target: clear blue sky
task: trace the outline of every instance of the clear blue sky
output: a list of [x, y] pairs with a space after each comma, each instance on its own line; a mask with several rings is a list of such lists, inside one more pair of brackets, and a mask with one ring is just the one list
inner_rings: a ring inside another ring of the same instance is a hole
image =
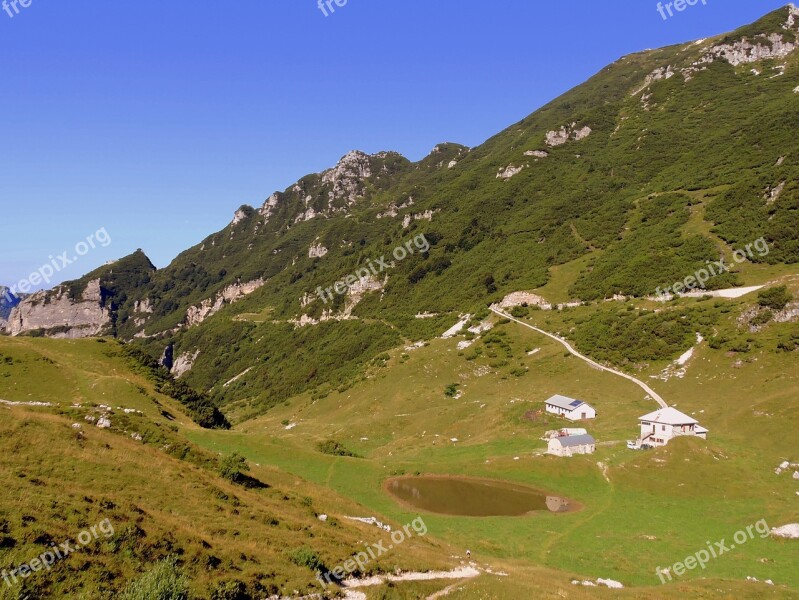
[[4, 226], [0, 240], [0, 284], [13, 284], [54, 257], [104, 226], [113, 243], [92, 251], [62, 272], [60, 279], [73, 279], [103, 263], [142, 247], [158, 267], [166, 266], [176, 254], [226, 225], [240, 204], [260, 205], [273, 190], [282, 190], [307, 173], [322, 171], [354, 147], [369, 152], [396, 150], [417, 161], [440, 141], [456, 141], [473, 147], [579, 83], [624, 54], [721, 33], [751, 21], [787, 2], [779, 0], [706, 0], [664, 22], [652, 0], [541, 2], [534, 0], [350, 0], [326, 18], [313, 0], [238, 0], [223, 3], [198, 0], [33, 0], [13, 18], [0, 10], [0, 146], [0, 198]]

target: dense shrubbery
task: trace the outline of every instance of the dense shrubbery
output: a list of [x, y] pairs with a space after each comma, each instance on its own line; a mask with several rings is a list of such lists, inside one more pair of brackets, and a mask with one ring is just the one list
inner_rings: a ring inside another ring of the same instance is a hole
[[658, 313], [646, 311], [630, 311], [618, 308], [596, 313], [579, 323], [574, 333], [574, 339], [579, 349], [595, 359], [617, 365], [633, 364], [647, 361], [672, 360], [694, 345], [696, 332], [708, 333], [709, 325], [715, 321], [714, 308], [709, 307], [677, 308]]

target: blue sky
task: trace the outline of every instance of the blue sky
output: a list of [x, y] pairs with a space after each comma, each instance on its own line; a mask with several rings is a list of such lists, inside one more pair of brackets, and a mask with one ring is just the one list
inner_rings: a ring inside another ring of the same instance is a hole
[[328, 168], [349, 150], [396, 150], [417, 161], [443, 140], [475, 146], [584, 80], [623, 54], [713, 35], [735, 28], [787, 3], [779, 0], [705, 0], [664, 22], [651, 0], [540, 2], [528, 0], [349, 0], [326, 18], [314, 0], [158, 1], [30, 0], [13, 18], [0, 10], [0, 148], [0, 200], [4, 225], [0, 241], [0, 284], [13, 284], [100, 229], [105, 228], [113, 243], [94, 249], [62, 271], [58, 279], [73, 279], [107, 261], [142, 247], [158, 267], [166, 266], [178, 253], [225, 226], [240, 204], [260, 205], [272, 191], [284, 189], [305, 174]]

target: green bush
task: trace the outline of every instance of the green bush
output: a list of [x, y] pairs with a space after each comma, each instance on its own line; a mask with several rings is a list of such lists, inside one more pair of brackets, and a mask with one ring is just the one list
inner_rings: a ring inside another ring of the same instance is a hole
[[452, 398], [457, 395], [458, 388], [460, 384], [454, 383], [446, 386], [444, 392], [444, 396]]
[[226, 479], [233, 482], [240, 482], [244, 474], [251, 470], [244, 457], [234, 452], [234, 453], [224, 458], [221, 463], [219, 471], [221, 476]]
[[154, 567], [131, 582], [119, 596], [120, 600], [188, 600], [189, 596], [188, 580], [178, 567], [175, 557], [170, 557], [160, 562]]
[[751, 320], [750, 324], [753, 326], [761, 326], [767, 324], [773, 317], [773, 311], [769, 309], [761, 311]]
[[321, 453], [335, 456], [358, 457], [357, 455], [346, 448], [341, 444], [334, 440], [327, 440], [318, 444], [317, 447]]
[[306, 567], [315, 572], [317, 571], [326, 572], [327, 570], [324, 564], [317, 553], [307, 546], [302, 546], [304, 547], [297, 548], [288, 552], [287, 557], [289, 561], [298, 566]]
[[211, 592], [211, 600], [251, 600], [252, 595], [248, 593], [246, 584], [239, 580], [232, 580], [218, 583]]
[[778, 311], [782, 310], [793, 300], [793, 296], [786, 286], [780, 286], [761, 291], [758, 296], [758, 301], [760, 306]]
[[511, 315], [516, 318], [523, 318], [529, 315], [529, 308], [526, 306], [514, 306], [510, 312]]

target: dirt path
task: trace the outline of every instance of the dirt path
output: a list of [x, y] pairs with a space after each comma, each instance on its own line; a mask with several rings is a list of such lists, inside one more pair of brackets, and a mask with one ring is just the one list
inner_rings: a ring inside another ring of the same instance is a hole
[[604, 366], [589, 358], [581, 354], [571, 346], [568, 342], [561, 338], [513, 317], [510, 315], [493, 307], [491, 309], [494, 313], [524, 326], [548, 337], [556, 341], [562, 345], [573, 355], [589, 364], [589, 365], [602, 371], [605, 371], [633, 382], [640, 387], [659, 404], [661, 408], [667, 408], [667, 403], [649, 386], [644, 382], [623, 372]]
[[342, 581], [342, 586], [345, 591], [345, 599], [350, 600], [365, 600], [366, 596], [363, 592], [355, 591], [358, 588], [378, 586], [390, 582], [424, 581], [437, 580], [464, 580], [473, 578], [480, 575], [480, 570], [470, 566], [463, 566], [449, 571], [415, 572], [404, 573], [399, 575], [391, 575], [375, 576], [363, 579], [353, 579]]

